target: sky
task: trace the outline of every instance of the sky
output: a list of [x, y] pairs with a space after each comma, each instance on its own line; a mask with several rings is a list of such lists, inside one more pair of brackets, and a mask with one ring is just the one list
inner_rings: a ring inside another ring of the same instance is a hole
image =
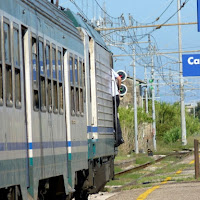
[[[137, 25], [144, 24], [152, 24], [153, 21], [160, 16], [160, 19], [153, 24], [161, 24], [165, 22], [168, 24], [177, 23], [177, 0], [122, 0], [71, 0], [74, 1], [80, 10], [91, 19], [93, 18], [98, 19], [100, 15], [103, 16], [103, 12], [97, 3], [112, 17], [113, 27], [117, 27], [120, 26], [115, 19], [123, 14], [127, 25], [129, 22], [128, 17], [129, 13], [133, 19], [137, 21]], [[155, 74], [155, 78], [159, 80], [159, 91], [155, 85], [158, 100], [170, 102], [172, 103], [179, 100], [178, 91], [178, 85], [179, 79], [177, 75], [179, 74], [178, 54], [166, 54], [167, 58], [163, 56], [154, 56]], [[151, 33], [151, 37], [152, 45], [156, 45], [157, 52], [170, 52], [178, 51], [178, 26], [171, 26], [169, 27], [164, 27]], [[181, 26], [182, 46], [183, 51], [200, 50], [200, 34], [197, 30], [197, 25], [184, 25], [186, 26]], [[189, 90], [185, 90], [185, 103], [189, 103], [197, 101], [200, 101], [200, 90], [191, 90], [191, 88], [200, 88], [199, 84], [200, 82], [199, 78], [184, 78], [185, 86]], [[188, 22], [197, 22], [197, 0], [181, 0], [181, 3], [186, 2], [185, 6], [181, 10], [181, 22], [187, 23]], [[114, 60], [114, 69], [116, 70], [124, 69], [131, 77], [133, 73], [132, 64], [132, 57], [119, 57]], [[144, 65], [149, 63], [149, 58], [138, 56], [136, 55], [136, 78], [143, 80], [144, 78]], [[72, 11], [77, 12], [77, 7], [69, 0], [60, 0], [60, 5], [66, 8], [70, 8]], [[155, 28], [142, 28], [144, 29], [130, 30], [130, 34], [145, 35], [153, 30]], [[141, 53], [145, 52], [148, 47], [148, 43], [141, 43], [139, 48], [136, 47], [136, 54], [141, 55]], [[114, 47], [110, 47], [114, 55], [125, 54], [126, 53]], [[165, 85], [166, 82], [171, 83], [174, 83], [173, 87], [177, 90], [171, 90], [171, 87]], [[148, 42], [148, 37], [144, 37], [139, 42]], [[150, 68], [147, 68], [148, 78], [150, 80]], [[166, 75], [164, 82], [160, 75], [164, 74]], [[130, 48], [128, 53], [131, 53]], [[186, 54], [193, 54], [192, 52]], [[170, 20], [166, 22], [169, 18]]]

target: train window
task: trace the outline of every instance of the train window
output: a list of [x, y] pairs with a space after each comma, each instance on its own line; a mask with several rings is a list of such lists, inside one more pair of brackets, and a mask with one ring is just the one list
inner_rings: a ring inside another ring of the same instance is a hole
[[19, 46], [19, 30], [15, 28], [13, 30], [13, 35], [14, 43], [13, 41], [14, 47], [13, 45], [14, 56], [13, 54], [14, 59], [15, 75], [15, 107], [17, 108], [21, 108], [21, 86], [20, 82], [21, 78], [20, 65], [20, 58], [19, 51], [20, 53]]
[[[85, 90], [85, 63], [83, 61], [83, 93]], [[86, 97], [85, 92], [83, 96], [84, 100], [83, 102], [85, 103], [86, 101]]]
[[37, 42], [36, 38], [32, 37], [32, 42], [31, 40], [32, 46], [32, 75], [33, 83], [32, 81], [33, 85], [33, 109], [36, 111], [40, 110], [39, 109], [39, 102], [38, 85], [38, 72], [37, 55]]
[[79, 89], [80, 88], [76, 87], [76, 109], [78, 116], [80, 114], [80, 110], [79, 99]]
[[53, 82], [53, 109], [54, 113], [58, 113], [58, 96], [57, 81], [57, 68], [56, 64], [57, 66], [56, 61], [56, 49], [54, 48], [52, 48], [52, 66]]
[[91, 88], [91, 56], [89, 51], [89, 89], [90, 87], [89, 91], [90, 95], [89, 94], [90, 98], [90, 103], [91, 101], [91, 93], [92, 95]]
[[81, 79], [83, 78], [82, 74], [83, 76], [82, 71], [82, 61], [79, 61], [79, 83], [80, 87], [84, 86], [82, 84], [83, 80]]
[[59, 83], [59, 98], [60, 110], [60, 114], [63, 114], [63, 88], [62, 83]]
[[6, 105], [10, 107], [13, 105], [13, 101], [12, 84], [12, 72], [11, 59], [11, 55], [10, 38], [10, 25], [4, 22], [4, 27], [3, 25], [4, 33], [4, 48], [5, 64], [5, 68], [6, 76], [5, 74], [6, 82]]
[[58, 51], [58, 72], [59, 82], [62, 82], [62, 72], [61, 59], [61, 53], [62, 52]]
[[13, 31], [14, 43], [13, 47], [14, 53], [14, 57], [13, 55], [14, 59], [14, 63], [15, 67], [19, 67], [20, 66], [19, 59], [20, 61], [19, 56], [19, 30], [15, 29]]
[[48, 111], [51, 112], [52, 112], [52, 88], [51, 81], [52, 80], [48, 79], [48, 86], [47, 90], [48, 100]]
[[84, 103], [83, 94], [83, 90], [84, 89], [80, 88], [80, 111], [83, 116], [84, 110], [84, 104], [83, 101]]
[[11, 66], [7, 65], [6, 66], [6, 105], [8, 106], [12, 106], [13, 102], [12, 87], [12, 71]]
[[79, 80], [80, 94], [80, 113], [83, 115], [84, 110], [83, 107], [84, 104], [83, 103], [84, 99], [83, 101], [83, 86], [84, 88], [83, 83], [83, 65], [81, 60], [79, 60]]
[[57, 113], [58, 111], [58, 102], [57, 89], [57, 81], [53, 81], [53, 91], [54, 97], [53, 95], [54, 99], [54, 113]]
[[46, 61], [47, 77], [47, 90], [48, 106], [48, 111], [51, 112], [52, 112], [52, 86], [51, 82], [52, 84], [51, 77], [51, 72], [50, 57], [50, 47], [48, 43], [46, 46], [45, 53], [46, 57]]
[[45, 51], [46, 61], [47, 75], [47, 77], [51, 79], [51, 75], [50, 62], [50, 47], [47, 43]]
[[59, 87], [59, 104], [60, 114], [63, 114], [63, 86], [62, 71], [62, 66], [61, 57], [61, 53], [59, 50], [57, 54], [58, 56], [58, 64], [57, 62], [58, 66], [58, 71]]
[[85, 87], [85, 63], [83, 61], [83, 87]]
[[75, 96], [74, 91], [75, 93], [74, 88], [74, 69], [73, 71], [74, 65], [74, 61], [72, 56], [71, 55], [69, 60], [70, 72], [70, 76], [71, 90], [71, 114], [74, 115], [75, 115], [75, 98], [74, 98]]
[[78, 77], [78, 73], [79, 69], [78, 71], [79, 65], [78, 67], [78, 62], [77, 58], [75, 58], [74, 65], [75, 80], [75, 89], [76, 87], [75, 92], [76, 98], [75, 96], [76, 104], [76, 108], [75, 106], [77, 114], [79, 115], [80, 113], [79, 97], [79, 92]]
[[70, 57], [69, 61], [70, 63], [69, 62], [70, 68], [70, 82], [72, 86], [74, 82], [73, 69], [73, 57]]
[[20, 69], [17, 69], [16, 67], [15, 72], [15, 104], [16, 108], [21, 108], [21, 91], [20, 76]]
[[44, 46], [42, 41], [39, 41], [39, 64], [40, 80], [40, 97], [41, 111], [45, 112], [46, 110], [46, 90], [45, 90], [46, 88], [45, 73], [44, 56]]
[[1, 22], [0, 25], [0, 106], [4, 105], [3, 104], [3, 81], [2, 66], [2, 57], [1, 44], [2, 40], [1, 42]]
[[78, 83], [78, 62], [76, 58], [74, 64], [75, 80], [75, 84], [77, 87]]
[[5, 61], [7, 63], [11, 63], [11, 56], [10, 41], [10, 28], [9, 24], [8, 24], [4, 22], [4, 45]]
[[56, 79], [57, 78], [56, 69], [56, 49], [54, 48], [52, 48], [52, 67], [53, 79]]

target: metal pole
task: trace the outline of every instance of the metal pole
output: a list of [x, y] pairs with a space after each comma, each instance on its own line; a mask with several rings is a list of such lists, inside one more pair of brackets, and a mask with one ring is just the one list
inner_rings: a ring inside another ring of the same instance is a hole
[[[185, 112], [184, 95], [184, 87], [183, 78], [182, 61], [182, 55], [181, 50], [182, 52], [182, 46], [181, 31], [181, 27], [182, 26], [178, 25], [178, 36], [179, 52], [179, 64], [180, 80], [180, 96], [181, 112], [181, 123], [182, 139], [182, 145], [186, 145], [187, 144], [186, 133], [186, 129]], [[177, 0], [178, 12], [178, 24], [180, 24], [180, 0]]]
[[145, 90], [145, 110], [147, 114], [148, 112], [148, 92], [147, 88], [148, 88], [147, 78], [146, 65], [145, 66], [144, 70], [145, 76], [145, 80], [144, 80], [146, 83], [147, 84]]
[[198, 23], [196, 22], [190, 22], [186, 23], [182, 23], [168, 24], [160, 24], [154, 25], [156, 24], [150, 25], [134, 26], [119, 27], [115, 28], [115, 27], [106, 28], [102, 27], [98, 28], [99, 27], [95, 28], [98, 31], [104, 31], [119, 30], [119, 31], [122, 30], [134, 29], [143, 28], [147, 28], [156, 27], [156, 29], [158, 29], [164, 26], [170, 26], [185, 25], [194, 25]]
[[136, 89], [136, 75], [135, 60], [135, 49], [133, 49], [133, 89], [134, 105], [134, 124], [135, 140], [135, 153], [137, 154], [139, 153], [138, 146], [138, 131], [137, 116], [137, 104]]
[[154, 82], [154, 66], [153, 53], [151, 56], [151, 74], [152, 84], [151, 82], [152, 88], [152, 118], [153, 122], [152, 127], [153, 125], [152, 129], [153, 127], [153, 143], [154, 151], [156, 151], [157, 150], [156, 145], [156, 123], [155, 108], [155, 90], [153, 82]]

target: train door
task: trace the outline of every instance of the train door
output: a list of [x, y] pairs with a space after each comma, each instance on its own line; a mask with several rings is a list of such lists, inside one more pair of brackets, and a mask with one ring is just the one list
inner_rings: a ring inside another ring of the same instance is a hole
[[[26, 161], [27, 177], [27, 186], [28, 188], [30, 184], [29, 181], [29, 168], [28, 151], [28, 137], [27, 132], [28, 134], [27, 127], [27, 121], [26, 104], [26, 82], [25, 78], [23, 78], [24, 82], [23, 86], [25, 87], [23, 88], [24, 94], [24, 111], [25, 121], [25, 125], [26, 139], [27, 147], [26, 151], [27, 149], [26, 156], [27, 154]], [[25, 47], [25, 36], [27, 32], [27, 27], [26, 29], [23, 25], [21, 28], [21, 33], [22, 49], [22, 60], [23, 74], [24, 77], [25, 73], [25, 60], [24, 60], [25, 58], [24, 53], [25, 49], [24, 45]]]

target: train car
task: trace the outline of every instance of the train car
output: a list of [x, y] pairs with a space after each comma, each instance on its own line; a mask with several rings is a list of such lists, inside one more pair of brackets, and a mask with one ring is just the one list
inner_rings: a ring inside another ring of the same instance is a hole
[[0, 2], [0, 42], [0, 117], [1, 121], [0, 138], [0, 199], [4, 200], [41, 200], [74, 199], [87, 199], [88, 195], [99, 191], [113, 176], [114, 172], [114, 156], [115, 156], [112, 108], [111, 82], [112, 55], [98, 33], [81, 18], [70, 11], [59, 10], [56, 6], [46, 0], [7, 0]]
[[115, 136], [113, 130], [113, 105], [111, 93], [111, 68], [113, 67], [112, 54], [106, 46], [105, 43], [98, 32], [81, 16], [75, 14], [69, 10], [64, 11], [78, 29], [84, 42], [85, 60], [86, 71], [85, 75], [86, 89], [86, 113], [87, 117], [88, 159], [88, 170], [84, 171], [79, 171], [79, 175], [81, 174], [82, 179], [79, 179], [76, 188], [80, 188], [79, 194], [83, 199], [85, 194], [86, 195], [98, 192], [108, 181], [114, 177], [114, 164], [115, 150], [114, 146], [115, 140]]

